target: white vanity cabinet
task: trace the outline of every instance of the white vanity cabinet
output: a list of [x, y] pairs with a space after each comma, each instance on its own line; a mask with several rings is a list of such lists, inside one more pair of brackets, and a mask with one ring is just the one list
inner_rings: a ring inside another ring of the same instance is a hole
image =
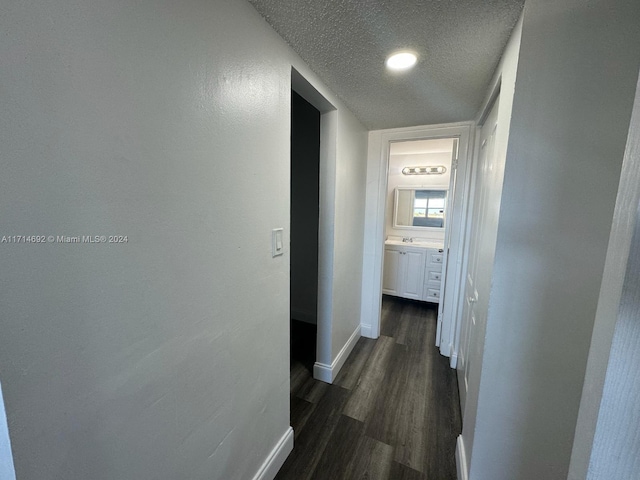
[[425, 266], [425, 277], [423, 295], [423, 300], [430, 302], [440, 303], [441, 294], [443, 257], [444, 254], [442, 249], [434, 249], [430, 248], [427, 251]]
[[424, 280], [426, 250], [422, 248], [409, 247], [394, 245], [385, 245], [385, 249], [383, 273], [383, 293], [396, 296], [418, 300], [422, 300]]
[[387, 243], [385, 246], [382, 293], [417, 300], [439, 303], [441, 293], [443, 253], [442, 249], [400, 245]]

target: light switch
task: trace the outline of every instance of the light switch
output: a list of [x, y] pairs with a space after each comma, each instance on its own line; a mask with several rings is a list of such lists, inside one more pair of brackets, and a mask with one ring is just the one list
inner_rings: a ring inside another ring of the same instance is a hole
[[284, 251], [283, 236], [283, 228], [272, 229], [272, 257], [283, 255]]

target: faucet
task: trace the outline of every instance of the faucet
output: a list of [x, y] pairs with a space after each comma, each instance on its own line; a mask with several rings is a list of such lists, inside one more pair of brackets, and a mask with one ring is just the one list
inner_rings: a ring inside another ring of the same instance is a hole
[[405, 243], [413, 242], [413, 239], [410, 237], [403, 237], [402, 241]]

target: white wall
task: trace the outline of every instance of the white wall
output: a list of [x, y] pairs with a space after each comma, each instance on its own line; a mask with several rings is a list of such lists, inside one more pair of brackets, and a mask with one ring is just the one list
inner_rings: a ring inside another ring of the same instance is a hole
[[[361, 244], [364, 177], [352, 174], [365, 163], [366, 135], [364, 129], [245, 1], [113, 2], [56, 0], [51, 2], [5, 4], [0, 22], [4, 40], [0, 45], [0, 141], [2, 148], [0, 187], [0, 235], [129, 235], [123, 245], [3, 244], [0, 297], [3, 321], [0, 348], [1, 376], [17, 476], [26, 479], [251, 479], [289, 426], [289, 375], [288, 348], [289, 255], [271, 258], [270, 229], [289, 226], [289, 140], [291, 64], [338, 108], [336, 165], [335, 232]], [[359, 316], [361, 255], [352, 256], [354, 244], [336, 247], [334, 341], [339, 341]]]
[[[628, 275], [625, 298], [626, 308], [635, 306], [630, 285], [635, 271], [628, 264], [634, 230], [638, 228], [638, 205], [640, 201], [640, 82], [639, 78], [616, 203], [602, 281], [574, 441], [568, 480], [578, 480], [587, 478], [597, 426], [599, 440], [593, 456], [593, 467], [590, 473], [591, 478], [610, 478], [615, 471], [615, 478], [632, 478], [638, 467], [633, 464], [640, 458], [638, 450], [640, 444], [637, 440], [637, 421], [630, 421], [630, 415], [637, 414], [637, 384], [634, 380], [635, 364], [632, 357], [639, 351], [637, 330], [627, 316], [619, 315], [623, 286]], [[606, 377], [607, 381], [607, 399], [603, 402], [602, 423], [598, 422]], [[636, 233], [634, 249], [637, 256], [638, 244]], [[613, 346], [614, 332], [617, 339]]]
[[634, 1], [597, 0], [592, 2], [531, 0], [525, 5], [522, 38], [506, 165], [478, 403], [470, 470], [471, 480], [543, 479], [567, 479], [570, 456], [608, 239], [640, 58], [638, 49], [640, 4]]
[[[395, 189], [400, 186], [405, 186], [449, 188], [452, 152], [444, 153], [429, 153], [398, 155], [389, 155], [389, 163], [387, 189], [387, 197], [385, 219], [385, 226], [386, 236], [392, 235], [397, 236], [406, 236], [444, 241], [444, 231], [425, 230], [421, 231], [393, 228], [393, 214], [395, 206]], [[402, 169], [406, 166], [437, 166], [443, 165], [448, 169], [444, 175], [426, 175], [422, 176], [402, 175]]]
[[335, 360], [337, 355], [356, 330], [360, 333], [360, 318], [362, 275], [362, 252], [364, 237], [364, 223], [367, 153], [367, 132], [354, 117], [343, 115], [338, 120], [336, 179], [335, 201], [336, 208], [334, 242], [333, 291], [332, 354], [331, 359]]

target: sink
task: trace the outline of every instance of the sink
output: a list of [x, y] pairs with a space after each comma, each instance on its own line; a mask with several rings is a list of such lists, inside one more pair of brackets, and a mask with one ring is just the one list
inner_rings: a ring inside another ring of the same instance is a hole
[[385, 244], [390, 245], [397, 245], [414, 246], [415, 244], [411, 242], [404, 242], [401, 240], [387, 240], [386, 239]]
[[401, 238], [390, 238], [385, 241], [385, 245], [396, 245], [412, 247], [425, 248], [433, 248], [442, 249], [444, 243], [433, 240], [414, 239], [413, 242], [403, 242]]

